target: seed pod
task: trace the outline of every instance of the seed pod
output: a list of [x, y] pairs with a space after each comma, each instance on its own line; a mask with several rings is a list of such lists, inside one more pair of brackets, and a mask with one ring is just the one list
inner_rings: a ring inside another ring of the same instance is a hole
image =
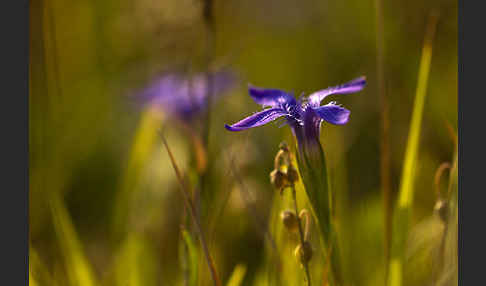
[[286, 211], [282, 211], [280, 215], [282, 221], [286, 229], [291, 232], [296, 231], [298, 228], [298, 221], [296, 216], [294, 212], [290, 210], [284, 210]]
[[276, 189], [281, 190], [287, 185], [287, 178], [286, 174], [281, 171], [277, 169], [274, 169], [270, 174], [270, 180], [272, 184]]
[[279, 145], [279, 149], [284, 150], [282, 151], [288, 152], [289, 150], [288, 148], [288, 144], [284, 141], [282, 141]]
[[287, 167], [287, 155], [283, 150], [279, 150], [276, 155], [274, 159], [274, 169], [280, 169], [278, 170], [286, 169]]
[[313, 254], [312, 246], [310, 242], [309, 241], [305, 241], [303, 244], [299, 244], [296, 248], [294, 252], [294, 254], [300, 263], [304, 264], [308, 263], [311, 259]]
[[287, 177], [289, 182], [293, 183], [297, 181], [299, 177], [298, 172], [294, 166], [292, 165], [290, 165], [287, 170]]
[[437, 213], [441, 220], [445, 223], [447, 222], [449, 215], [449, 204], [445, 201], [441, 199], [439, 199], [435, 205], [434, 210], [435, 213]]

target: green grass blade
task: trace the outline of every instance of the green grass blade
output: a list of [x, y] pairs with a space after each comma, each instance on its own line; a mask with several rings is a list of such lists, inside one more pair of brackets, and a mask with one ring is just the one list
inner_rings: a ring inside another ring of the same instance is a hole
[[187, 230], [183, 229], [181, 231], [184, 244], [186, 248], [187, 254], [188, 259], [186, 267], [188, 268], [189, 274], [189, 285], [193, 286], [197, 286], [198, 276], [198, 263], [199, 259], [198, 255], [197, 248], [190, 234]]
[[143, 237], [140, 233], [133, 232], [127, 236], [117, 253], [114, 263], [115, 280], [113, 284], [106, 284], [109, 285], [132, 286], [152, 286], [157, 285], [158, 268], [156, 259], [154, 255], [154, 250], [151, 246], [149, 241]]
[[417, 88], [409, 134], [406, 151], [401, 183], [400, 187], [398, 208], [410, 208], [413, 198], [413, 185], [415, 177], [414, 170], [417, 165], [417, 160], [418, 146], [420, 135], [423, 111], [428, 80], [432, 53], [432, 43], [433, 29], [435, 29], [435, 23], [436, 19], [434, 18], [432, 25], [434, 28], [429, 27], [429, 29], [426, 41], [424, 45], [420, 65]]
[[239, 265], [236, 265], [226, 285], [227, 286], [241, 286], [246, 273], [246, 266], [242, 264], [237, 264]]
[[31, 246], [29, 246], [29, 285], [33, 286], [34, 285], [52, 285], [53, 283], [52, 279], [45, 265], [41, 260], [36, 250]]
[[39, 286], [39, 285], [35, 279], [34, 278], [32, 274], [32, 272], [29, 268], [29, 286]]
[[121, 235], [126, 231], [127, 215], [127, 209], [129, 209], [129, 203], [132, 199], [133, 192], [136, 188], [137, 180], [140, 174], [140, 170], [152, 153], [157, 137], [157, 130], [160, 126], [160, 123], [156, 116], [149, 110], [143, 113], [140, 124], [134, 137], [132, 146], [126, 168], [124, 171], [120, 185], [121, 190], [115, 200], [114, 215], [112, 226], [113, 233], [117, 235]]
[[63, 203], [56, 192], [53, 192], [50, 202], [50, 206], [55, 234], [62, 254], [64, 257], [67, 274], [70, 284], [68, 285], [79, 286], [93, 286], [97, 285], [95, 277], [90, 264], [83, 251], [82, 246], [70, 217]]
[[391, 257], [389, 268], [389, 276], [388, 285], [393, 286], [401, 286], [403, 278], [403, 256], [410, 218], [414, 192], [415, 171], [417, 167], [418, 149], [427, 87], [430, 69], [432, 54], [432, 42], [438, 17], [433, 13], [429, 19], [429, 23], [426, 33], [419, 70], [417, 87], [409, 133], [407, 143], [399, 193], [398, 204], [395, 209], [393, 221], [393, 231]]

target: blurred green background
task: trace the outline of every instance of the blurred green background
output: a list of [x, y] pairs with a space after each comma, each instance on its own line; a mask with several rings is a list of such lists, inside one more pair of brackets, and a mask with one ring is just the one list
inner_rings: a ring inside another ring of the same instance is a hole
[[[184, 285], [181, 251], [181, 225], [185, 222], [183, 202], [174, 171], [159, 136], [162, 129], [180, 167], [191, 182], [196, 181], [190, 135], [168, 117], [160, 118], [137, 106], [134, 92], [163, 71], [180, 66], [191, 72], [204, 71], [206, 62], [207, 32], [202, 12], [202, 2], [195, 0], [146, 0], [30, 1], [30, 75], [29, 79], [30, 219], [30, 252], [31, 284], [46, 285]], [[334, 98], [351, 111], [350, 122], [344, 126], [323, 125], [321, 136], [333, 187], [336, 193], [346, 271], [350, 285], [378, 285], [384, 281], [383, 231], [384, 214], [380, 181], [381, 107], [377, 77], [376, 10], [374, 1], [215, 0], [213, 4], [214, 22], [212, 65], [229, 67], [240, 76], [236, 87], [212, 105], [207, 156], [209, 162], [201, 208], [202, 224], [221, 279], [226, 283], [238, 264], [244, 276], [243, 285], [257, 285], [271, 263], [270, 246], [258, 225], [267, 225], [280, 246], [288, 235], [276, 227], [279, 209], [274, 206], [291, 207], [287, 196], [282, 201], [269, 182], [274, 157], [282, 140], [292, 142], [291, 130], [270, 125], [238, 133], [231, 133], [224, 129], [224, 123], [233, 123], [259, 108], [246, 93], [247, 84], [309, 93], [365, 75], [368, 83], [363, 92]], [[454, 143], [447, 126], [457, 129], [457, 0], [409, 1], [384, 1], [383, 10], [385, 93], [389, 105], [390, 171], [392, 198], [397, 198], [417, 82], [420, 59], [429, 14], [433, 10], [439, 12], [418, 151], [412, 223], [426, 232], [421, 237], [434, 237], [435, 227], [419, 227], [430, 220], [435, 202], [434, 173], [442, 162], [451, 161], [454, 154]], [[429, 285], [424, 277], [432, 262], [425, 260], [412, 273], [418, 280], [409, 285]], [[289, 246], [279, 249], [281, 258], [295, 264], [296, 271], [282, 273], [282, 278], [301, 275]], [[207, 267], [200, 251], [198, 285], [211, 285]], [[303, 275], [275, 285], [295, 285]]]

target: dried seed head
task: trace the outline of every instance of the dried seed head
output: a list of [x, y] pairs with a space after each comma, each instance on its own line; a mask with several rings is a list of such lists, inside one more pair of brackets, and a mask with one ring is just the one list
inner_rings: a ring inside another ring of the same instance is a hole
[[299, 177], [298, 172], [294, 166], [292, 165], [290, 165], [287, 170], [287, 177], [289, 181], [289, 182], [293, 183], [297, 182]]
[[440, 218], [444, 223], [447, 222], [449, 215], [449, 205], [445, 200], [439, 199], [435, 205], [434, 210], [434, 211]]
[[289, 150], [288, 148], [288, 144], [284, 141], [282, 141], [279, 145], [279, 149], [284, 150], [282, 151], [288, 152]]
[[310, 242], [309, 241], [305, 241], [303, 244], [299, 244], [296, 248], [294, 252], [294, 254], [300, 263], [304, 264], [308, 263], [311, 259], [313, 254], [312, 246]]
[[270, 174], [270, 180], [272, 184], [276, 189], [281, 190], [287, 185], [287, 178], [286, 174], [281, 171], [277, 169], [274, 169]]
[[290, 210], [284, 210], [286, 211], [282, 211], [280, 215], [282, 221], [286, 229], [291, 232], [296, 231], [298, 228], [298, 221], [296, 216], [294, 212]]

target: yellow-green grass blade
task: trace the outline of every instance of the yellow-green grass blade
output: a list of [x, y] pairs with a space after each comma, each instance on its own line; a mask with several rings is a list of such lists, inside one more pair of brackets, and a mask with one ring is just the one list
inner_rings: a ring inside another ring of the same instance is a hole
[[241, 286], [246, 273], [246, 265], [242, 264], [237, 264], [239, 265], [236, 265], [226, 285], [227, 286]]
[[142, 236], [144, 235], [134, 232], [132, 232], [123, 242], [116, 256], [114, 263], [114, 268], [115, 278], [114, 285], [127, 286], [151, 286], [156, 285], [158, 272], [157, 267], [157, 262], [155, 258], [154, 253], [149, 241]]
[[53, 285], [53, 281], [51, 276], [48, 271], [46, 266], [40, 257], [37, 251], [29, 244], [29, 285]]
[[127, 219], [127, 209], [137, 182], [139, 171], [153, 152], [153, 147], [157, 139], [157, 130], [160, 126], [160, 122], [154, 112], [150, 110], [143, 112], [141, 121], [134, 137], [132, 146], [127, 165], [122, 176], [122, 180], [120, 183], [120, 191], [116, 199], [115, 203], [113, 227], [113, 233], [123, 233], [125, 228], [124, 226]]
[[199, 259], [198, 254], [197, 247], [190, 233], [186, 229], [181, 229], [183, 246], [187, 248], [184, 251], [186, 259], [187, 259], [185, 267], [189, 273], [189, 277], [188, 281], [191, 286], [197, 286], [198, 276]]
[[64, 263], [69, 281], [69, 285], [76, 286], [93, 286], [98, 285], [97, 283], [90, 263], [84, 254], [82, 245], [79, 239], [72, 221], [64, 204], [56, 192], [53, 191], [50, 202], [50, 207], [53, 223], [55, 233], [61, 254], [63, 255]]
[[29, 286], [37, 286], [39, 285], [33, 277], [32, 274], [31, 270], [29, 268]]
[[410, 218], [414, 192], [415, 171], [417, 167], [418, 154], [418, 150], [424, 107], [432, 55], [432, 41], [435, 31], [437, 20], [437, 16], [433, 13], [430, 17], [428, 26], [425, 37], [419, 69], [417, 86], [410, 127], [406, 148], [399, 192], [398, 204], [395, 209], [394, 216], [391, 258], [389, 269], [389, 274], [388, 285], [393, 286], [401, 286], [403, 281], [403, 256]]

